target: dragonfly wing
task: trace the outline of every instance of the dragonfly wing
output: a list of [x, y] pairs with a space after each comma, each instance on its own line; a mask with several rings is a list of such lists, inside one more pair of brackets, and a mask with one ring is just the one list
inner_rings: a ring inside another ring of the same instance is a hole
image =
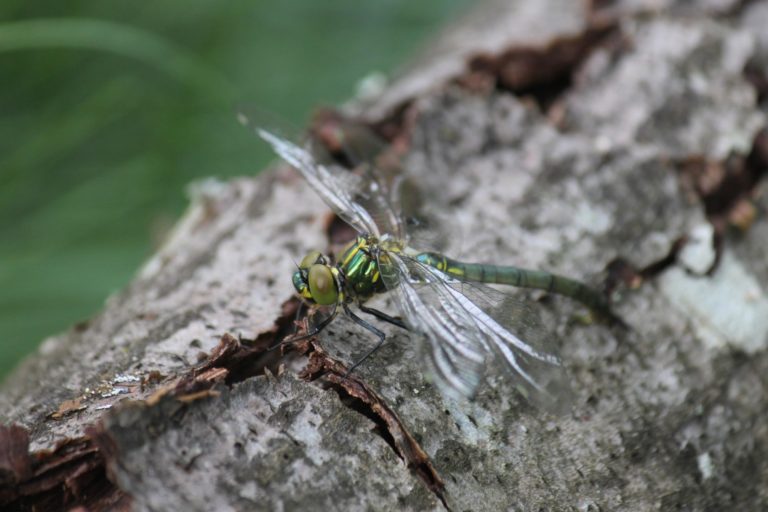
[[434, 275], [423, 272], [421, 268], [414, 266], [415, 261], [400, 254], [388, 252], [379, 258], [379, 269], [385, 284], [392, 294], [410, 329], [425, 336], [429, 344], [429, 353], [433, 372], [439, 384], [448, 395], [472, 397], [483, 377], [487, 350], [481, 337], [477, 335], [477, 323], [462, 305], [457, 301], [446, 287], [442, 286]]
[[389, 234], [394, 238], [400, 240], [405, 236], [404, 223], [399, 212], [399, 206], [389, 188], [380, 176], [377, 168], [370, 164], [364, 164], [360, 166], [363, 173], [361, 177], [361, 190], [355, 198], [356, 202], [369, 213], [379, 231], [380, 235]]
[[379, 230], [374, 220], [365, 208], [352, 198], [358, 191], [359, 184], [355, 183], [353, 175], [343, 178], [332, 172], [330, 166], [322, 165], [318, 163], [309, 151], [262, 128], [257, 128], [257, 134], [270, 145], [277, 154], [300, 172], [311, 186], [334, 212], [360, 232], [366, 232], [380, 235]]
[[[535, 313], [515, 297], [481, 284], [461, 282], [447, 276], [438, 270], [402, 254], [387, 253], [382, 275], [412, 328], [426, 335], [429, 342], [433, 366], [438, 379], [460, 394], [470, 397], [481, 380], [487, 362], [516, 376], [515, 385], [522, 395], [535, 405], [551, 411], [562, 412], [569, 404], [570, 392], [560, 361], [546, 345], [547, 338], [537, 321]], [[446, 374], [455, 367], [459, 372], [455, 374]]]
[[[254, 124], [249, 115], [241, 112], [239, 116], [240, 121], [247, 126], [252, 127], [261, 138], [266, 141], [281, 158], [297, 169], [328, 206], [341, 218], [360, 232], [372, 234], [379, 237], [384, 234], [389, 233], [396, 237], [402, 237], [403, 231], [399, 216], [389, 201], [388, 190], [376, 177], [376, 170], [370, 167], [365, 169], [362, 175], [353, 173], [337, 165], [319, 162], [314, 151], [294, 142], [288, 138], [278, 135], [272, 131]], [[256, 119], [263, 116], [255, 115]]]
[[335, 156], [328, 163], [339, 157], [348, 163], [355, 172], [359, 172], [362, 184], [355, 198], [371, 215], [382, 234], [387, 233], [398, 239], [402, 239], [405, 233], [400, 207], [399, 194], [402, 171], [399, 162], [385, 141], [363, 122], [348, 118], [333, 110], [319, 111], [312, 122], [310, 131], [318, 143], [319, 149], [324, 152], [330, 151]]
[[[559, 414], [567, 412], [571, 406], [572, 394], [567, 375], [551, 341], [552, 337], [549, 331], [543, 327], [536, 310], [516, 296], [479, 283], [450, 280], [444, 284], [466, 299], [472, 314], [477, 318], [491, 353], [493, 364], [509, 374], [509, 370], [518, 377], [514, 383], [518, 391], [530, 402], [540, 408]], [[440, 273], [437, 269], [429, 267], [430, 271]]]

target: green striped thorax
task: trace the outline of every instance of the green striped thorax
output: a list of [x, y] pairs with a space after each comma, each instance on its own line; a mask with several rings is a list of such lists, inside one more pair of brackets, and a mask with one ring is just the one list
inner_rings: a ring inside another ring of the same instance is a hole
[[349, 243], [338, 253], [335, 267], [318, 251], [311, 251], [302, 260], [292, 279], [294, 287], [300, 296], [309, 302], [324, 306], [328, 306], [352, 300], [354, 298], [364, 301], [372, 296], [385, 290], [381, 277], [375, 255], [377, 241], [369, 235], [361, 235]]

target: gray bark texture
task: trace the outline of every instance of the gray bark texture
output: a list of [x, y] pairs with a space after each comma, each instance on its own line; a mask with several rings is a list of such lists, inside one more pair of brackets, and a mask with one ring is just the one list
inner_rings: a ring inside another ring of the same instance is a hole
[[[289, 279], [294, 263], [310, 248], [326, 249], [345, 232], [299, 174], [282, 164], [255, 177], [198, 185], [189, 209], [166, 244], [96, 318], [48, 341], [4, 382], [0, 396], [0, 508], [44, 510], [64, 508], [154, 510], [767, 510], [768, 506], [768, 228], [766, 100], [768, 89], [768, 1], [683, 0], [514, 0], [485, 3], [439, 38], [419, 60], [378, 94], [354, 101], [346, 110], [379, 131], [403, 157], [403, 171], [422, 193], [418, 202], [448, 229], [446, 253], [462, 259], [539, 268], [587, 280], [609, 291], [624, 326], [577, 320], [584, 308], [564, 298], [524, 292], [561, 356], [574, 393], [571, 411], [557, 417], [526, 404], [503, 373], [490, 371], [475, 401], [446, 400], [425, 376], [423, 342], [417, 335], [381, 324], [390, 341], [350, 377], [343, 368], [368, 351], [376, 339], [341, 314], [321, 335], [284, 354], [264, 350], [292, 330], [296, 305]], [[374, 305], [396, 315], [385, 294]]]

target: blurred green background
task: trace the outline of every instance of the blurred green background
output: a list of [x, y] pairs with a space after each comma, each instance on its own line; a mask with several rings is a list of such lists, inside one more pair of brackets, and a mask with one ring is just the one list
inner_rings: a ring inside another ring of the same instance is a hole
[[235, 121], [235, 104], [254, 104], [300, 126], [314, 106], [339, 103], [353, 95], [356, 82], [373, 71], [393, 72], [435, 31], [466, 7], [470, 0], [312, 0], [246, 1], [183, 0], [155, 2], [4, 0], [0, 6], [0, 349], [0, 379], [42, 339], [98, 312], [107, 296], [124, 286], [186, 206], [185, 184], [205, 176], [227, 177], [258, 172], [271, 158], [265, 146]]

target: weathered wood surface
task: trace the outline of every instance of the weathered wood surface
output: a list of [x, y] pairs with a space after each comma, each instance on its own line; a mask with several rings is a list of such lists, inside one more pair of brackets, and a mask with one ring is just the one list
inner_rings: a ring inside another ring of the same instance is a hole
[[24, 427], [0, 428], [0, 504], [22, 508], [83, 504], [95, 510], [113, 506], [143, 510], [430, 510], [759, 510], [768, 508], [768, 222], [764, 175], [768, 161], [765, 103], [768, 63], [768, 1], [596, 2], [591, 6], [571, 0], [495, 1], [452, 30], [376, 100], [353, 108], [407, 148], [405, 167], [433, 212], [451, 221], [450, 254], [542, 268], [599, 282], [605, 275], [641, 286], [617, 294], [616, 310], [630, 329], [575, 322], [582, 308], [558, 297], [542, 301], [541, 310], [570, 375], [575, 398], [571, 413], [559, 418], [537, 411], [519, 400], [508, 382], [492, 374], [474, 403], [446, 402], [424, 378], [419, 338], [384, 326], [391, 341], [350, 380], [334, 365], [359, 358], [375, 340], [342, 317], [318, 338], [324, 349], [264, 363], [261, 351], [291, 326], [290, 275], [293, 264], [308, 249], [329, 247], [327, 209], [296, 173], [282, 166], [253, 178], [201, 185], [189, 210], [164, 248], [146, 264], [129, 288], [110, 299], [98, 317], [50, 340], [3, 383], [0, 405], [2, 423]]

